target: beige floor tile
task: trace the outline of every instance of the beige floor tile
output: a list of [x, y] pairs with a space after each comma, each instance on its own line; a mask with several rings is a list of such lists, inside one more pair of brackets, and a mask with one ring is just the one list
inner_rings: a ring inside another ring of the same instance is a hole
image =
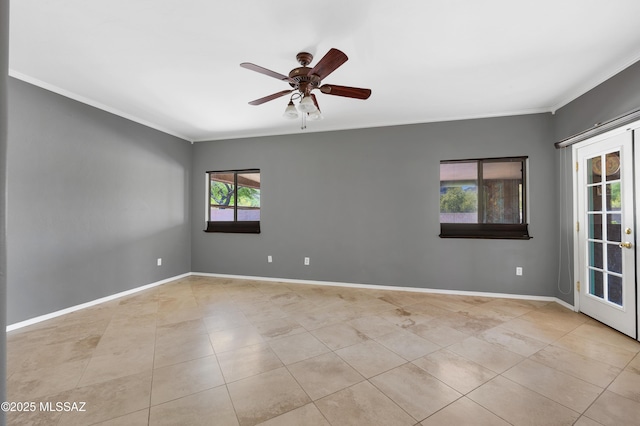
[[98, 355], [94, 355], [86, 367], [78, 386], [85, 386], [96, 383], [107, 381], [140, 373], [152, 371], [154, 351], [153, 347], [146, 346], [141, 348], [135, 348], [111, 354]]
[[578, 336], [598, 342], [617, 347], [621, 349], [636, 353], [640, 352], [640, 343], [632, 338], [621, 333], [596, 321], [592, 320], [581, 325], [571, 332], [570, 334], [574, 336]]
[[439, 350], [440, 346], [417, 335], [407, 331], [401, 330], [375, 338], [375, 340], [405, 359], [411, 361], [432, 352]]
[[640, 418], [640, 402], [635, 401], [618, 395], [612, 392], [605, 391], [596, 401], [584, 414], [588, 417], [606, 426], [637, 425]]
[[440, 323], [436, 320], [427, 323], [419, 324], [409, 327], [408, 330], [413, 333], [437, 344], [442, 347], [446, 347], [464, 340], [470, 336], [467, 334]]
[[303, 326], [306, 330], [310, 331], [325, 327], [342, 322], [345, 318], [344, 311], [329, 307], [329, 308], [315, 306], [311, 309], [289, 314], [291, 317]]
[[498, 298], [500, 299], [493, 299], [482, 306], [494, 308], [509, 314], [515, 317], [518, 317], [536, 309], [540, 308], [550, 303], [551, 302], [520, 299]]
[[189, 334], [181, 335], [171, 339], [165, 337], [162, 339], [157, 339], [154, 355], [154, 368], [170, 365], [214, 354], [209, 335], [205, 334]]
[[167, 401], [180, 398], [184, 396], [222, 385], [224, 381], [222, 374], [215, 355], [204, 357], [185, 362], [155, 369], [153, 372], [153, 377], [151, 399], [151, 405], [157, 405]]
[[311, 398], [313, 401], [362, 381], [365, 379], [355, 370], [339, 357], [333, 353], [329, 353], [305, 360], [288, 366], [288, 370]]
[[430, 425], [495, 424], [568, 424], [586, 411], [575, 425], [628, 424], [637, 420], [640, 401], [640, 343], [554, 302], [266, 282], [252, 280], [193, 276], [7, 333], [7, 391], [9, 400], [64, 401], [87, 401], [87, 413], [9, 413], [10, 424], [141, 424], [253, 424], [264, 421], [267, 425], [389, 424]]
[[317, 339], [309, 332], [298, 334], [290, 336], [272, 340], [268, 342], [272, 349], [285, 365], [291, 364], [297, 362], [331, 351], [322, 342]]
[[490, 329], [503, 323], [503, 321], [490, 318], [473, 317], [460, 312], [452, 312], [445, 315], [438, 317], [434, 322], [439, 325], [444, 325], [469, 335], [474, 335]]
[[412, 364], [406, 364], [369, 379], [371, 383], [418, 421], [422, 420], [461, 397], [462, 395], [429, 374], [424, 370]]
[[335, 350], [369, 340], [369, 337], [368, 337], [348, 324], [340, 323], [338, 324], [332, 325], [311, 331], [311, 333], [328, 347], [333, 350]]
[[362, 382], [353, 386], [328, 396], [316, 402], [317, 407], [332, 425], [349, 426], [358, 426], [362, 425], [373, 426], [410, 426], [415, 424], [415, 420], [369, 382]]
[[488, 306], [488, 304], [483, 304], [478, 306], [474, 306], [468, 309], [458, 312], [460, 313], [479, 320], [492, 320], [499, 321], [500, 323], [509, 321], [513, 319], [518, 316], [501, 310], [493, 306]]
[[398, 327], [386, 320], [380, 317], [374, 315], [355, 319], [347, 323], [365, 335], [370, 338], [374, 338], [382, 336], [386, 334], [398, 331]]
[[170, 341], [179, 337], [190, 335], [209, 334], [202, 318], [192, 320], [189, 320], [181, 322], [158, 326], [156, 330], [156, 344], [159, 342]]
[[628, 365], [626, 368], [630, 370], [632, 370], [640, 374], [640, 354], [638, 354]]
[[136, 412], [102, 422], [95, 425], [96, 426], [147, 426], [149, 419], [149, 409], [145, 409]]
[[83, 359], [85, 360], [73, 361], [56, 365], [52, 368], [51, 366], [43, 365], [38, 368], [15, 373], [10, 376], [7, 381], [7, 395], [9, 401], [30, 401], [36, 398], [56, 394], [73, 389], [77, 386], [90, 359]]
[[218, 361], [226, 382], [229, 383], [261, 373], [279, 368], [283, 366], [281, 361], [268, 344], [264, 343], [253, 345], [230, 351], [217, 354]]
[[524, 359], [521, 355], [516, 354], [501, 347], [473, 337], [469, 337], [463, 341], [447, 347], [450, 351], [462, 356], [483, 366], [495, 372], [500, 373], [508, 369]]
[[556, 304], [550, 304], [542, 308], [531, 312], [530, 312], [519, 317], [521, 319], [559, 329], [566, 332], [570, 332], [587, 321], [588, 321], [588, 317], [560, 306], [555, 307]]
[[41, 403], [46, 407], [56, 407], [59, 402], [71, 401], [71, 395], [74, 390], [69, 390], [59, 394], [46, 397], [34, 397], [30, 396], [23, 398], [14, 398], [10, 394], [6, 400], [14, 402], [31, 402], [35, 403], [35, 410], [31, 411], [24, 410], [22, 411], [5, 411], [7, 425], [40, 425], [44, 426], [53, 425], [57, 425], [63, 412], [53, 410], [41, 409]]
[[602, 426], [602, 424], [583, 415], [574, 423], [574, 426]]
[[398, 327], [405, 328], [428, 322], [436, 317], [412, 311], [408, 308], [399, 308], [383, 311], [376, 314], [379, 317]]
[[500, 327], [496, 327], [479, 334], [478, 337], [483, 340], [501, 347], [510, 351], [526, 357], [530, 356], [541, 349], [547, 346], [548, 344], [526, 336]]
[[568, 334], [552, 344], [554, 345], [585, 356], [601, 362], [603, 362], [619, 368], [624, 368], [634, 357], [637, 353], [599, 341], [589, 339], [571, 334]]
[[499, 326], [500, 327], [546, 343], [551, 343], [557, 340], [566, 334], [567, 332], [549, 325], [525, 320], [521, 318], [516, 318], [512, 320], [504, 323]]
[[235, 310], [224, 310], [220, 311], [215, 314], [203, 317], [203, 320], [208, 332], [214, 334], [212, 333], [220, 332], [224, 330], [233, 329], [250, 326], [253, 325], [248, 320], [242, 311], [234, 309]]
[[261, 423], [259, 423], [259, 426], [331, 426], [317, 408], [314, 404], [308, 404], [304, 406]]
[[498, 376], [467, 395], [471, 399], [515, 426], [524, 425], [572, 425], [578, 418], [579, 414], [557, 403], [505, 378]]
[[621, 369], [610, 365], [587, 357], [556, 346], [550, 345], [533, 355], [530, 359], [568, 374], [600, 387], [607, 387], [616, 377], [621, 371]]
[[238, 421], [230, 398], [226, 386], [220, 386], [159, 405], [151, 407], [149, 419], [149, 426], [171, 426], [180, 425], [199, 426], [220, 425], [231, 426], [238, 425]]
[[227, 385], [240, 425], [254, 425], [280, 415], [311, 402], [308, 396], [291, 375], [285, 367], [234, 382]]
[[504, 373], [503, 376], [575, 411], [581, 413], [588, 408], [603, 391], [604, 389], [534, 361], [529, 360], [526, 360]]
[[253, 325], [231, 328], [225, 330], [213, 332], [210, 335], [211, 341], [215, 352], [220, 353], [264, 342], [264, 340], [258, 331]]
[[481, 426], [509, 426], [510, 424], [505, 421], [481, 406], [465, 397], [464, 396], [431, 416], [422, 422], [420, 426], [462, 426], [466, 425]]
[[462, 394], [466, 394], [496, 376], [495, 372], [476, 363], [464, 357], [447, 350], [443, 349], [413, 361], [413, 363], [435, 377]]
[[618, 376], [611, 384], [608, 388], [608, 390], [622, 396], [640, 403], [640, 372], [634, 369], [626, 369], [619, 374]]
[[307, 332], [301, 325], [291, 318], [285, 317], [255, 323], [256, 328], [263, 338], [267, 341], [278, 338], [289, 336], [296, 334]]
[[370, 340], [365, 342], [337, 350], [335, 353], [348, 363], [367, 379], [371, 377], [406, 363], [406, 360], [394, 353], [375, 341]]
[[148, 408], [149, 404], [151, 388], [151, 371], [108, 381], [77, 388], [70, 395], [69, 402], [86, 402], [85, 412], [64, 412], [60, 420], [60, 425], [67, 425], [71, 426], [91, 424], [119, 417]]

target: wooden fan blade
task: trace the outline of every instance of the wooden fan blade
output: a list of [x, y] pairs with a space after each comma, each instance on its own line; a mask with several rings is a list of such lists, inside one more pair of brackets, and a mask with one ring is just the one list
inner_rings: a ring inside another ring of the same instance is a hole
[[334, 85], [325, 84], [320, 87], [320, 92], [331, 95], [338, 96], [360, 99], [368, 99], [371, 94], [371, 90], [369, 89], [351, 87]]
[[294, 80], [284, 75], [254, 64], [245, 62], [240, 64], [241, 67], [275, 78], [280, 80], [285, 81], [292, 83], [296, 83]]
[[317, 75], [321, 80], [325, 78], [330, 74], [349, 59], [344, 53], [337, 49], [332, 48], [314, 67], [311, 71], [309, 71], [308, 75]]
[[315, 105], [319, 112], [320, 111], [321, 111], [319, 107], [319, 105], [317, 101], [317, 99], [315, 95], [315, 94], [311, 93], [313, 94], [310, 95]]
[[279, 98], [288, 94], [294, 91], [296, 89], [292, 89], [290, 90], [286, 90], [272, 94], [256, 100], [249, 102], [250, 105], [260, 105], [269, 101]]

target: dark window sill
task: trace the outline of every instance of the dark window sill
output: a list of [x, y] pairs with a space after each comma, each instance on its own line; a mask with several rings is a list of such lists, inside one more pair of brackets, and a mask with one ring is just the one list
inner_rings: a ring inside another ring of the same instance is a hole
[[528, 229], [528, 224], [468, 224], [446, 223], [441, 223], [441, 229], [440, 238], [455, 238], [478, 239], [507, 239], [528, 240], [532, 238], [529, 234]]
[[251, 233], [258, 234], [261, 232], [260, 227], [260, 221], [244, 221], [242, 222], [207, 222], [207, 227], [203, 232], [211, 233], [215, 232], [228, 233]]

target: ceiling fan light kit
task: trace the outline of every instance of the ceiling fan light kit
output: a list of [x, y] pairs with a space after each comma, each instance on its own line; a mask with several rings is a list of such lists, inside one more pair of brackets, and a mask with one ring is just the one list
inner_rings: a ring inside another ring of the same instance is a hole
[[[301, 66], [290, 71], [288, 76], [275, 72], [251, 63], [240, 63], [241, 67], [287, 82], [293, 89], [285, 90], [249, 102], [250, 105], [256, 106], [295, 92], [291, 97], [283, 116], [290, 119], [298, 118], [298, 109], [302, 116], [302, 129], [306, 129], [306, 118], [313, 120], [319, 120], [323, 118], [316, 98], [312, 91], [318, 88], [323, 94], [359, 99], [368, 99], [371, 94], [371, 90], [367, 89], [334, 85], [321, 85], [321, 81], [348, 60], [347, 56], [338, 49], [332, 48], [313, 68], [307, 67], [313, 59], [312, 54], [305, 52], [297, 53], [296, 58]], [[300, 99], [297, 111], [293, 102], [294, 99]]]

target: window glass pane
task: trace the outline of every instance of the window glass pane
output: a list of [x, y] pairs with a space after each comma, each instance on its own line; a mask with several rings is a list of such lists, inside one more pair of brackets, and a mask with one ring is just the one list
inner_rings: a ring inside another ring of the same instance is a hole
[[589, 184], [594, 183], [600, 183], [602, 179], [601, 176], [601, 161], [602, 161], [600, 156], [588, 159], [587, 164], [588, 182]]
[[621, 214], [607, 214], [607, 240], [610, 241], [621, 242], [622, 232], [621, 218]]
[[260, 221], [260, 173], [239, 173], [237, 178], [238, 186], [238, 193], [237, 198], [238, 210], [237, 221]]
[[588, 214], [589, 222], [589, 228], [588, 232], [589, 232], [588, 238], [592, 239], [601, 240], [603, 235], [602, 232], [602, 214], [596, 214], [590, 213], [592, 214]]
[[607, 270], [611, 272], [622, 273], [622, 249], [619, 245], [615, 244], [607, 244]]
[[589, 266], [595, 267], [603, 270], [603, 244], [598, 242], [589, 242]]
[[522, 223], [523, 218], [522, 187], [522, 161], [511, 162], [483, 162], [483, 169], [484, 209], [484, 223], [500, 223], [511, 224]]
[[620, 178], [620, 160], [619, 151], [607, 154], [605, 158], [606, 172], [606, 181], [619, 180]]
[[603, 274], [602, 272], [591, 269], [590, 272], [590, 286], [589, 293], [600, 298], [604, 298]]
[[478, 223], [478, 199], [477, 192], [478, 162], [468, 162], [440, 163], [440, 223]]
[[598, 185], [599, 186], [594, 186], [587, 189], [588, 193], [588, 205], [589, 203], [588, 211], [602, 211], [602, 186]]
[[212, 206], [210, 209], [210, 216], [209, 221], [234, 221], [234, 211], [233, 207], [216, 207]]
[[620, 186], [620, 182], [614, 182], [616, 183], [606, 184], [606, 198], [607, 210], [612, 211], [617, 211], [621, 210]]
[[213, 206], [235, 206], [235, 200], [234, 173], [210, 173], [210, 204]]
[[622, 278], [618, 276], [611, 275], [607, 275], [608, 281], [608, 297], [609, 301], [618, 305], [621, 306], [623, 305], [622, 300]]

